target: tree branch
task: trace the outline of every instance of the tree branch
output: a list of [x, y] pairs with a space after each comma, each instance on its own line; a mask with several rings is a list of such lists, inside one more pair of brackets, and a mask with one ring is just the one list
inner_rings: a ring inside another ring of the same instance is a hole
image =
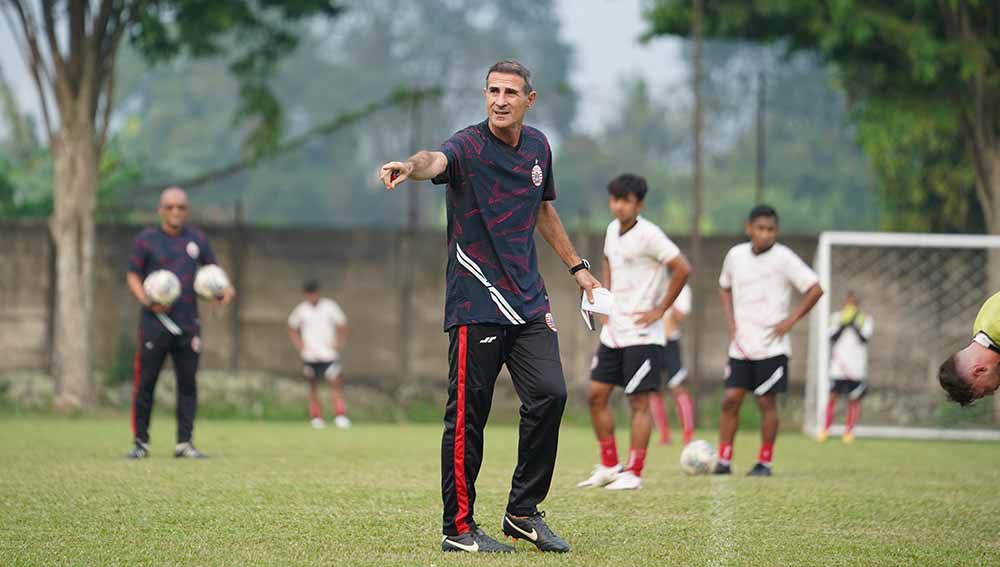
[[[53, 143], [54, 137], [52, 123], [45, 86], [51, 83], [44, 59], [39, 49], [31, 18], [26, 15], [23, 8], [18, 0], [11, 0], [19, 17], [24, 35], [21, 41], [16, 42], [38, 92], [44, 122], [49, 144]], [[16, 34], [17, 26], [13, 19], [7, 10], [2, 10], [12, 34]], [[43, 81], [43, 73], [48, 82]]]
[[44, 27], [48, 41], [50, 56], [53, 63], [55, 74], [52, 80], [57, 102], [61, 108], [68, 109], [73, 97], [68, 80], [66, 64], [62, 56], [56, 35], [56, 27], [52, 11], [53, 5], [53, 0], [42, 0], [43, 14], [45, 24]]
[[106, 76], [106, 88], [104, 94], [104, 105], [98, 140], [98, 148], [102, 149], [106, 143], [110, 126], [112, 109], [113, 109], [115, 88], [116, 66], [120, 43], [126, 27], [122, 22], [118, 22], [111, 39], [110, 53], [107, 67], [103, 69], [100, 79], [103, 82]]
[[976, 180], [974, 184], [989, 232], [995, 231], [993, 202], [996, 197], [987, 190], [990, 185], [989, 167], [986, 162], [989, 158], [986, 154], [987, 150], [976, 123], [966, 107], [960, 106], [959, 114], [967, 142], [974, 166]]

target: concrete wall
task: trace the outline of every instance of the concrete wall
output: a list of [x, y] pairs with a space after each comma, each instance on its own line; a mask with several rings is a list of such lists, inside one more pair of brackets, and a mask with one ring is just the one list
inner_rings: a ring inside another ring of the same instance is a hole
[[[302, 279], [317, 276], [324, 284], [324, 292], [338, 301], [350, 319], [351, 332], [344, 358], [345, 372], [351, 379], [403, 399], [440, 386], [447, 377], [447, 337], [441, 330], [444, 294], [445, 236], [437, 231], [404, 232], [379, 229], [282, 229], [255, 227], [207, 227], [207, 233], [220, 261], [238, 285], [238, 304], [227, 309], [201, 304], [205, 347], [203, 368], [252, 370], [288, 374], [298, 373], [297, 357], [286, 336], [286, 316], [299, 299]], [[49, 354], [51, 249], [44, 223], [3, 222], [0, 226], [0, 340], [3, 349], [0, 370], [47, 368]], [[141, 226], [100, 226], [97, 255], [95, 359], [98, 368], [109, 368], [135, 335], [138, 308], [123, 283], [130, 242]], [[554, 253], [540, 240], [540, 258], [560, 336], [564, 367], [570, 388], [580, 393], [585, 385], [598, 334], [586, 331], [578, 311], [579, 300], [574, 282]], [[721, 236], [704, 241], [704, 258], [694, 274], [695, 308], [703, 310], [702, 353], [696, 386], [701, 389], [718, 387], [726, 357], [726, 327], [718, 299], [717, 277], [725, 251], [740, 239]], [[808, 325], [803, 321], [793, 333], [793, 383], [803, 383]], [[572, 234], [572, 238], [581, 253], [598, 262], [601, 254], [603, 234]], [[796, 237], [783, 240], [811, 264], [816, 239]], [[692, 323], [687, 323], [686, 357], [690, 366]], [[687, 251], [688, 240], [680, 236], [676, 241]]]

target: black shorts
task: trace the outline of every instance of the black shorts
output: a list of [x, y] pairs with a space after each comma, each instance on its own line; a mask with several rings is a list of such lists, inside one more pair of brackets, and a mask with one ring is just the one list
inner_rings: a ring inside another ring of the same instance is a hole
[[785, 354], [761, 360], [746, 360], [730, 358], [726, 370], [725, 388], [738, 388], [750, 391], [759, 396], [774, 393], [781, 393], [787, 391], [788, 381], [788, 358]]
[[340, 377], [342, 371], [340, 361], [338, 360], [323, 362], [304, 362], [303, 371], [303, 376], [310, 380], [316, 380], [322, 378], [328, 380], [334, 380]]
[[658, 391], [660, 387], [660, 370], [663, 346], [655, 345], [641, 345], [618, 348], [611, 348], [601, 344], [593, 360], [591, 372], [591, 380], [603, 383], [621, 386], [627, 395], [649, 391]]
[[683, 366], [681, 354], [680, 340], [668, 340], [667, 344], [663, 347], [661, 365], [665, 379], [665, 383], [668, 388], [676, 388], [682, 385], [687, 376], [687, 369]]
[[834, 378], [831, 383], [830, 391], [846, 396], [852, 400], [860, 399], [867, 393], [867, 387], [865, 382], [860, 380], [842, 379]]

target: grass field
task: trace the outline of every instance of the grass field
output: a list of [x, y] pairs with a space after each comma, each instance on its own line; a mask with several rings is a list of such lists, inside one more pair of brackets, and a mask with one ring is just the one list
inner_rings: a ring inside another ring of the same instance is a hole
[[[0, 565], [324, 564], [357, 565], [981, 565], [1000, 563], [997, 528], [1000, 512], [1000, 444], [860, 440], [850, 447], [832, 441], [822, 446], [799, 435], [783, 435], [777, 444], [775, 476], [767, 480], [742, 477], [756, 455], [757, 439], [749, 433], [738, 438], [733, 478], [685, 478], [678, 469], [679, 446], [652, 447], [643, 490], [627, 493], [574, 489], [596, 459], [596, 447], [587, 428], [564, 427], [553, 490], [544, 505], [550, 524], [573, 545], [566, 556], [542, 555], [520, 542], [515, 556], [487, 557], [440, 553], [439, 426], [357, 425], [350, 430], [310, 430], [305, 424], [201, 420], [198, 424], [197, 445], [213, 457], [203, 462], [170, 459], [173, 420], [154, 420], [154, 457], [138, 463], [123, 460], [129, 437], [125, 418], [0, 416]], [[486, 457], [478, 484], [477, 521], [497, 536], [515, 454], [516, 428], [500, 426], [487, 428]]]

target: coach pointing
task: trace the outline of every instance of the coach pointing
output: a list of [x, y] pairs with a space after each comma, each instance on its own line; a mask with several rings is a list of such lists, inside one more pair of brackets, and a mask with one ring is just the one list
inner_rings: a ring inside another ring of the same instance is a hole
[[521, 403], [518, 460], [501, 529], [506, 535], [531, 542], [543, 551], [566, 552], [570, 545], [550, 530], [537, 506], [547, 495], [553, 474], [560, 422], [566, 399], [566, 387], [559, 355], [556, 325], [550, 310], [547, 292], [538, 268], [534, 236], [535, 225], [589, 297], [600, 284], [589, 271], [589, 263], [576, 253], [551, 202], [556, 198], [551, 149], [543, 132], [523, 124], [525, 114], [537, 101], [528, 69], [515, 60], [497, 62], [487, 71], [484, 93], [487, 119], [457, 132], [436, 151], [421, 151], [404, 161], [383, 164], [379, 178], [390, 191], [409, 178], [446, 185], [448, 249], [445, 331], [449, 333], [449, 388], [442, 445], [443, 551], [512, 552], [515, 548], [495, 541], [481, 530], [474, 519], [475, 483], [483, 457], [483, 430], [489, 414], [495, 381], [501, 366], [506, 365]]

